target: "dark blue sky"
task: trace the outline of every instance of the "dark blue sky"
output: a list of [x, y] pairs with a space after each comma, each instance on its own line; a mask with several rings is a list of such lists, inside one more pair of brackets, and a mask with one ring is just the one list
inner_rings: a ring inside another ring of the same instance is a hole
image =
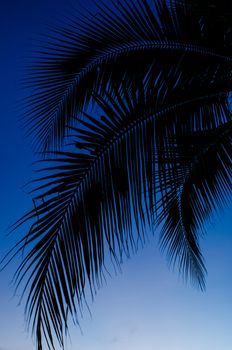
[[[183, 285], [176, 275], [169, 271], [164, 258], [160, 256], [155, 239], [135, 257], [123, 265], [123, 274], [108, 280], [108, 284], [99, 293], [93, 305], [91, 305], [92, 319], [86, 311], [82, 324], [83, 336], [78, 328], [71, 327], [72, 346], [68, 343], [68, 349], [95, 350], [152, 350], [156, 349], [163, 350], [231, 350], [232, 344], [231, 328], [232, 324], [232, 279], [231, 268], [232, 262], [231, 207], [223, 215], [208, 226], [208, 235], [202, 244], [208, 270], [207, 289], [205, 293], [198, 292], [187, 286]], [[39, 33], [46, 33], [46, 26], [62, 16], [75, 1], [53, 0], [19, 0], [2, 0], [0, 7], [0, 39], [1, 47], [0, 54], [1, 100], [0, 149], [1, 178], [0, 187], [0, 253], [1, 257], [23, 232], [16, 233], [6, 237], [8, 227], [31, 207], [30, 196], [24, 193], [23, 185], [33, 177], [31, 164], [34, 160], [29, 141], [25, 138], [20, 124], [17, 103], [24, 97], [23, 86], [20, 81], [26, 61], [25, 57], [31, 52], [33, 40]], [[0, 350], [31, 350], [35, 347], [25, 331], [23, 312], [23, 305], [17, 308], [18, 296], [12, 299], [13, 289], [9, 287], [10, 280], [19, 260], [15, 260], [9, 267], [0, 274]], [[90, 9], [90, 0], [84, 3]]]

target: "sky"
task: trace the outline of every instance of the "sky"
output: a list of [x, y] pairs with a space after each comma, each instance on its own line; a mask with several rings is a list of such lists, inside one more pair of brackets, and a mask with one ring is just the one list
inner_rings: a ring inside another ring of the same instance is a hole
[[[89, 303], [91, 314], [86, 310], [81, 321], [81, 329], [70, 324], [70, 336], [67, 340], [67, 350], [75, 349], [86, 350], [194, 350], [232, 350], [232, 304], [231, 300], [232, 290], [232, 276], [231, 271], [232, 261], [231, 206], [218, 218], [212, 220], [207, 227], [208, 233], [201, 243], [208, 272], [205, 292], [200, 292], [185, 284], [168, 268], [165, 258], [159, 251], [156, 237], [133, 257], [123, 263], [121, 274], [113, 275], [96, 295], [94, 302]], [[0, 97], [1, 101], [0, 148], [1, 179], [0, 184], [0, 258], [14, 244], [19, 236], [25, 233], [19, 230], [13, 234], [7, 235], [10, 226], [31, 207], [31, 197], [25, 193], [23, 185], [33, 177], [32, 169], [33, 155], [20, 123], [17, 104], [23, 97], [23, 85], [21, 81], [25, 64], [33, 39], [37, 34], [46, 32], [46, 26], [68, 10], [75, 1], [55, 0], [1, 0], [0, 9]], [[0, 350], [35, 350], [35, 344], [25, 327], [23, 303], [19, 305], [19, 293], [14, 297], [14, 290], [10, 283], [13, 274], [19, 263], [19, 257], [0, 274]], [[90, 0], [85, 0], [85, 6], [92, 7]]]

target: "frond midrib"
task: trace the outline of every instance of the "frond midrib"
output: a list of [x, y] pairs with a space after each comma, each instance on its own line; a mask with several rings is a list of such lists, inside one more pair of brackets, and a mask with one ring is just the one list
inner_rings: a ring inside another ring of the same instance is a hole
[[[78, 201], [78, 193], [81, 189], [85, 182], [88, 176], [90, 176], [97, 164], [102, 158], [108, 152], [113, 148], [116, 143], [120, 142], [122, 138], [126, 137], [132, 130], [138, 128], [142, 125], [156, 118], [189, 104], [189, 103], [196, 102], [203, 100], [207, 98], [215, 97], [215, 94], [209, 95], [203, 96], [185, 101], [178, 104], [174, 104], [152, 114], [147, 115], [145, 118], [140, 118], [130, 123], [125, 127], [116, 133], [114, 139], [108, 142], [102, 147], [101, 152], [97, 153], [95, 158], [91, 162], [91, 164], [87, 171], [83, 174], [82, 178], [76, 187], [73, 188], [74, 193], [70, 195], [70, 201], [66, 205], [64, 209], [63, 220], [62, 217], [59, 221], [59, 227], [57, 227], [57, 233], [60, 234], [60, 230], [62, 230], [63, 221], [68, 211], [73, 204], [74, 200]], [[58, 239], [54, 238], [54, 244], [52, 249], [51, 247], [51, 251], [55, 249], [56, 243]], [[47, 265], [47, 271], [49, 268], [50, 260], [49, 258]], [[44, 279], [44, 285], [46, 282], [46, 278], [47, 274], [45, 274]], [[219, 93], [216, 95], [224, 95], [227, 93]]]
[[[113, 139], [104, 144], [100, 150], [95, 153], [95, 158], [91, 162], [90, 166], [83, 174], [77, 186], [73, 190], [74, 193], [70, 195], [70, 202], [66, 204], [66, 210], [68, 210], [70, 206], [76, 198], [80, 189], [84, 184], [87, 178], [91, 174], [94, 169], [96, 165], [104, 156], [108, 151], [113, 148], [116, 143], [120, 142], [122, 138], [126, 137], [131, 131], [156, 118], [189, 104], [190, 103], [196, 102], [217, 96], [222, 96], [228, 93], [226, 92], [222, 92], [216, 94], [201, 96], [197, 98], [188, 100], [180, 103], [165, 107], [165, 108], [152, 114], [147, 115], [145, 118], [141, 117], [136, 120], [131, 122], [126, 126], [124, 126], [121, 130], [116, 132]], [[67, 213], [65, 212], [64, 216]], [[62, 226], [62, 221], [61, 224]]]
[[[207, 56], [220, 59], [224, 61], [232, 62], [232, 57], [225, 55], [220, 54], [209, 48], [206, 48], [202, 46], [190, 43], [186, 43], [171, 41], [144, 40], [143, 40], [137, 41], [109, 48], [99, 55], [91, 60], [79, 73], [70, 74], [74, 76], [68, 84], [65, 89], [62, 95], [60, 102], [56, 106], [53, 119], [51, 123], [54, 127], [55, 120], [58, 116], [62, 108], [65, 104], [67, 99], [80, 82], [90, 72], [96, 67], [103, 64], [124, 54], [127, 54], [134, 51], [161, 50], [181, 51], [185, 53], [189, 53], [194, 54]], [[51, 137], [49, 136], [51, 135], [47, 136], [47, 140]]]
[[[178, 209], [179, 211], [182, 230], [184, 234], [185, 240], [189, 247], [189, 243], [188, 240], [186, 236], [186, 231], [184, 223], [183, 224], [182, 206], [181, 201], [182, 203], [183, 194], [186, 186], [191, 180], [192, 171], [193, 171], [194, 167], [198, 164], [199, 160], [198, 160], [201, 156], [206, 154], [211, 151], [211, 149], [215, 147], [218, 143], [219, 145], [222, 139], [223, 139], [225, 135], [227, 135], [231, 132], [232, 128], [232, 120], [225, 124], [228, 125], [229, 123], [229, 127], [220, 134], [218, 138], [217, 138], [204, 148], [200, 150], [196, 156], [194, 157], [189, 170], [186, 170], [186, 174], [185, 175], [184, 180], [178, 192], [179, 204]], [[222, 127], [225, 125], [223, 124], [220, 126]]]

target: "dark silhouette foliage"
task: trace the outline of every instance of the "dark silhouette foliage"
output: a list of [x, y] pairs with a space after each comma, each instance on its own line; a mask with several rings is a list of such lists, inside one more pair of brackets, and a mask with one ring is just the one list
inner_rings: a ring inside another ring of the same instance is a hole
[[[106, 255], [110, 255], [115, 264], [119, 264], [124, 255], [130, 256], [146, 239], [146, 228], [161, 227], [160, 242], [161, 249], [166, 251], [169, 261], [177, 267], [185, 280], [189, 280], [200, 289], [204, 289], [206, 271], [199, 244], [199, 235], [203, 232], [205, 223], [212, 214], [228, 202], [231, 191], [232, 126], [230, 104], [232, 56], [232, 29], [231, 24], [232, 6], [225, 1], [201, 0], [197, 1], [126, 0], [99, 5], [97, 14], [78, 17], [74, 13], [62, 28], [54, 28], [47, 38], [47, 42], [29, 68], [27, 80], [29, 87], [35, 91], [26, 102], [25, 113], [28, 132], [33, 135], [34, 145], [45, 157], [44, 174], [37, 182], [34, 198], [36, 206], [15, 224], [15, 228], [27, 222], [32, 222], [29, 231], [8, 254], [6, 259], [10, 260], [24, 249], [25, 256], [15, 275], [15, 282], [17, 286], [24, 281], [27, 293], [26, 314], [36, 336], [38, 350], [42, 349], [44, 339], [50, 349], [55, 349], [54, 337], [58, 340], [60, 347], [64, 345], [64, 334], [68, 327], [68, 316], [78, 317], [87, 287], [94, 293], [104, 280]], [[73, 145], [64, 145], [66, 140]]]

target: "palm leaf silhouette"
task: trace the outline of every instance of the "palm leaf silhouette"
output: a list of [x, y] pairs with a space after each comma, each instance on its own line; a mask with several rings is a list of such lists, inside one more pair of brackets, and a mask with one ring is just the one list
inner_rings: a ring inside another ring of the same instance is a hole
[[[191, 63], [194, 59], [194, 73], [201, 77], [203, 72], [208, 74], [207, 70], [211, 68], [211, 73], [215, 71], [219, 64], [222, 70], [231, 62], [230, 52], [223, 42], [217, 48], [215, 35], [213, 44], [209, 37], [209, 33], [204, 34], [200, 20], [203, 16], [196, 11], [191, 11], [174, 1], [168, 2], [158, 0], [149, 4], [146, 0], [132, 2], [125, 0], [110, 5], [99, 5], [98, 14], [80, 19], [74, 15], [63, 29], [55, 27], [50, 36], [46, 47], [38, 52], [38, 56], [29, 71], [27, 82], [30, 88], [35, 86], [35, 91], [27, 101], [28, 111], [24, 113], [28, 116], [29, 131], [34, 133], [35, 147], [47, 151], [51, 145], [53, 149], [59, 149], [67, 127], [72, 121], [74, 116], [79, 116], [92, 100], [92, 91], [102, 94], [110, 85], [115, 86], [120, 85], [122, 79], [128, 83], [141, 81], [148, 70], [152, 67], [157, 67], [167, 70], [182, 59], [189, 79], [189, 73], [193, 67]], [[203, 0], [202, 5], [207, 4]]]
[[[146, 228], [161, 225], [160, 244], [172, 264], [176, 265], [185, 280], [189, 280], [202, 290], [205, 286], [205, 267], [199, 244], [199, 235], [203, 231], [205, 222], [219, 207], [227, 203], [231, 190], [231, 140], [232, 134], [230, 104], [231, 78], [231, 51], [228, 25], [221, 24], [220, 6], [210, 2], [211, 13], [206, 12], [207, 2], [178, 1], [130, 2], [126, 0], [115, 4], [115, 13], [110, 6], [101, 5], [97, 16], [80, 20], [73, 18], [65, 29], [55, 28], [47, 49], [38, 55], [38, 65], [33, 67], [29, 76], [29, 85], [37, 88], [27, 103], [26, 116], [37, 147], [41, 149], [46, 157], [44, 171], [35, 190], [34, 200], [37, 205], [16, 223], [14, 229], [28, 221], [32, 223], [29, 231], [4, 258], [10, 260], [21, 251], [25, 249], [25, 256], [15, 275], [15, 282], [18, 287], [25, 280], [24, 292], [28, 290], [26, 312], [36, 337], [38, 350], [42, 349], [44, 339], [50, 349], [55, 347], [54, 333], [60, 346], [64, 346], [64, 335], [68, 327], [68, 316], [78, 317], [81, 306], [85, 299], [86, 289], [90, 288], [93, 295], [104, 279], [106, 258], [109, 254], [113, 262], [119, 265], [124, 255], [130, 256], [146, 238]], [[73, 147], [62, 148], [62, 141], [67, 133], [73, 140]], [[93, 115], [88, 109], [91, 103], [95, 106]], [[220, 30], [215, 38], [215, 29], [218, 25]]]

